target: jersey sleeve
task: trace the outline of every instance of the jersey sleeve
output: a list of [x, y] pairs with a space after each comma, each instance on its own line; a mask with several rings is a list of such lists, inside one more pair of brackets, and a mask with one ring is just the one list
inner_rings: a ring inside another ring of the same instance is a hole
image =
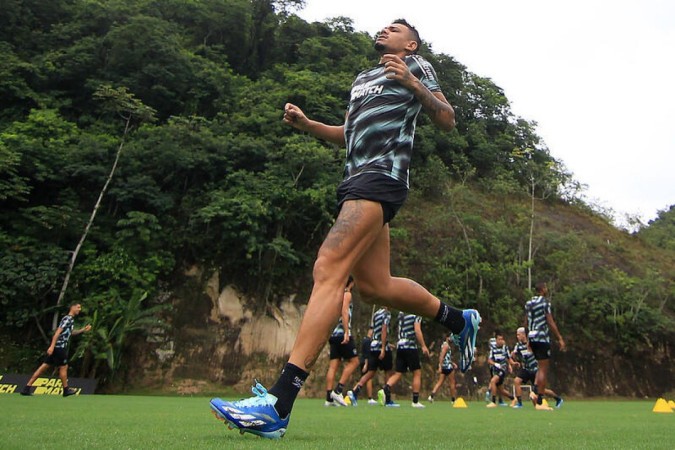
[[68, 315], [63, 317], [59, 325], [59, 328], [64, 329], [65, 329], [72, 325], [73, 322], [73, 318], [70, 316]]
[[431, 64], [424, 58], [418, 55], [411, 55], [406, 61], [406, 63], [413, 74], [432, 92], [440, 92], [441, 90], [435, 70]]

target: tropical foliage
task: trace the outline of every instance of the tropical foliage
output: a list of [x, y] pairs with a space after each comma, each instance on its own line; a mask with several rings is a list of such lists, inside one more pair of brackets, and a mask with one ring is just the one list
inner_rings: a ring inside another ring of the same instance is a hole
[[[280, 122], [284, 102], [298, 103], [310, 117], [335, 125], [343, 120], [350, 84], [356, 74], [376, 61], [371, 35], [354, 31], [351, 19], [340, 17], [321, 23], [307, 23], [293, 13], [305, 3], [300, 0], [213, 0], [193, 1], [115, 0], [7, 0], [0, 16], [0, 261], [0, 321], [12, 340], [41, 348], [67, 272], [71, 275], [62, 302], [81, 302], [98, 330], [80, 344], [84, 375], [111, 373], [120, 367], [130, 332], [147, 331], [172, 310], [161, 293], [179, 284], [184, 270], [194, 265], [220, 271], [222, 279], [257, 299], [257, 314], [289, 293], [308, 293], [313, 257], [333, 217], [335, 187], [342, 173], [343, 150], [298, 133]], [[413, 197], [393, 227], [394, 269], [420, 277], [438, 295], [455, 304], [478, 304], [491, 326], [512, 327], [518, 323], [531, 278], [550, 280], [563, 328], [580, 336], [578, 345], [600, 340], [620, 353], [672, 342], [675, 262], [672, 243], [671, 211], [633, 237], [613, 227], [574, 197], [580, 186], [535, 133], [536, 123], [514, 115], [505, 94], [491, 79], [474, 74], [452, 57], [424, 48], [422, 53], [436, 67], [444, 93], [457, 110], [457, 128], [449, 133], [440, 132], [421, 114], [415, 146]]]

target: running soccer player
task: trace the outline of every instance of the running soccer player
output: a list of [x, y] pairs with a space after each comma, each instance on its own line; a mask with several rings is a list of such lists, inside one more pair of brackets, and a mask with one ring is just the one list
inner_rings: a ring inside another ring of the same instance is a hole
[[424, 408], [425, 406], [419, 402], [419, 393], [421, 385], [421, 367], [418, 349], [418, 342], [424, 355], [429, 357], [429, 350], [425, 343], [423, 334], [421, 329], [422, 317], [412, 314], [408, 314], [400, 312], [398, 318], [398, 335], [395, 373], [389, 377], [382, 389], [378, 393], [378, 399], [382, 405], [389, 407], [397, 407], [400, 405], [393, 402], [391, 398], [391, 389], [409, 369], [413, 373], [412, 390], [412, 407], [417, 408]]
[[34, 373], [19, 394], [29, 396], [33, 394], [32, 386], [35, 381], [43, 372], [52, 367], [59, 367], [59, 377], [62, 383], [63, 389], [63, 397], [67, 397], [76, 394], [77, 390], [69, 387], [67, 375], [68, 369], [68, 345], [71, 335], [78, 335], [91, 330], [91, 324], [79, 329], [74, 330], [74, 318], [81, 313], [81, 305], [78, 303], [73, 303], [69, 308], [68, 314], [62, 318], [52, 338], [51, 343], [46, 352], [47, 354], [43, 362]]
[[[492, 375], [491, 371], [492, 371], [491, 367], [489, 367], [490, 373], [490, 377], [488, 380], [488, 382], [485, 395], [485, 401], [489, 403], [491, 402], [491, 398], [490, 383]], [[492, 351], [496, 348], [496, 339], [494, 336], [489, 339], [489, 345], [488, 356], [490, 355]]]
[[[352, 290], [354, 283], [353, 278], [350, 276], [344, 290], [342, 310], [342, 314], [329, 339], [329, 367], [326, 376], [326, 383], [327, 389], [325, 406], [347, 406], [343, 394], [344, 385], [349, 379], [352, 374], [359, 364], [358, 356], [353, 337], [351, 333], [351, 322], [353, 309], [352, 296]], [[347, 361], [337, 385], [333, 388], [334, 380], [341, 360]]]
[[211, 408], [218, 417], [241, 431], [269, 438], [279, 438], [285, 434], [294, 402], [318, 357], [339, 315], [343, 287], [349, 275], [353, 275], [363, 300], [434, 319], [459, 337], [459, 367], [462, 372], [468, 370], [474, 358], [476, 336], [481, 319], [475, 309], [459, 310], [443, 302], [418, 283], [391, 274], [390, 223], [406, 200], [409, 189], [409, 167], [412, 156], [415, 126], [419, 112], [423, 109], [432, 123], [442, 130], [450, 132], [455, 127], [455, 112], [443, 94], [432, 65], [417, 54], [421, 41], [418, 31], [402, 18], [384, 27], [377, 35], [374, 46], [380, 57], [377, 66], [359, 73], [352, 85], [349, 103], [343, 125], [330, 125], [309, 119], [299, 106], [289, 103], [284, 106], [283, 122], [299, 130], [346, 148], [345, 176], [337, 189], [338, 216], [319, 249], [313, 269], [314, 285], [291, 354], [278, 379], [269, 391], [258, 382], [253, 388], [254, 397], [234, 402], [212, 399]]
[[536, 384], [537, 390], [536, 409], [541, 410], [548, 410], [553, 409], [542, 404], [546, 389], [547, 377], [550, 363], [551, 349], [549, 333], [549, 329], [554, 333], [558, 341], [561, 351], [565, 351], [566, 347], [565, 342], [559, 331], [551, 311], [551, 305], [547, 298], [548, 292], [546, 283], [541, 282], [536, 285], [537, 295], [527, 302], [525, 306], [526, 316], [529, 331], [528, 334], [528, 339], [530, 347], [538, 364], [538, 369], [536, 375]]
[[457, 395], [455, 373], [457, 366], [452, 360], [452, 353], [450, 345], [452, 335], [447, 333], [440, 349], [438, 369], [439, 377], [431, 393], [428, 398], [429, 402], [433, 403], [435, 399], [435, 396], [447, 378], [449, 381], [451, 396], [451, 403], [454, 403]]
[[[516, 397], [516, 403], [512, 408], [522, 408], [522, 385], [530, 383], [533, 387], [532, 392], [536, 394], [537, 390], [535, 382], [538, 365], [536, 360], [532, 352], [529, 347], [526, 332], [524, 327], [519, 327], [516, 332], [517, 342], [511, 355], [515, 365], [519, 367], [514, 381], [514, 385]], [[544, 394], [554, 398], [556, 402], [555, 407], [559, 409], [563, 405], [563, 400], [560, 396], [547, 387]]]
[[383, 307], [374, 312], [372, 317], [373, 337], [370, 347], [370, 351], [367, 363], [367, 371], [348, 394], [353, 405], [357, 404], [359, 394], [363, 386], [374, 377], [378, 369], [384, 371], [386, 376], [392, 370], [393, 364], [392, 352], [388, 342], [389, 331], [389, 327], [391, 319], [391, 314], [387, 307]]
[[495, 336], [496, 341], [495, 346], [491, 348], [488, 358], [488, 363], [490, 366], [490, 372], [491, 376], [489, 389], [491, 396], [491, 402], [487, 404], [487, 408], [492, 408], [497, 407], [497, 396], [499, 396], [499, 404], [503, 406], [507, 404], [502, 400], [502, 396], [506, 396], [512, 399], [512, 396], [504, 389], [503, 385], [506, 373], [512, 373], [509, 348], [506, 343], [502, 333], [496, 331]]

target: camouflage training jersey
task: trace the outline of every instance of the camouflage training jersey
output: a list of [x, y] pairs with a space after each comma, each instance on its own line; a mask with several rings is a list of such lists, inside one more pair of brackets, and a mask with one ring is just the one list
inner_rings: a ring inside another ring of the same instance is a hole
[[[352, 84], [350, 101], [344, 129], [347, 150], [345, 172], [345, 180], [365, 172], [384, 174], [404, 183], [407, 187], [416, 121], [422, 105], [413, 93], [396, 81], [386, 78], [383, 63], [360, 73]], [[417, 78], [432, 92], [441, 92], [434, 69], [430, 63], [418, 55], [409, 55], [403, 59], [411, 72]]]

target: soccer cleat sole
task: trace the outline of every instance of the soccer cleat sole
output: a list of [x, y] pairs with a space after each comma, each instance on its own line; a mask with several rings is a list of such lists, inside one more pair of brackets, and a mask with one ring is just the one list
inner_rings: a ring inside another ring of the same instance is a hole
[[227, 426], [229, 430], [237, 429], [242, 436], [245, 433], [249, 433], [263, 438], [272, 439], [279, 439], [283, 437], [286, 432], [286, 428], [281, 428], [272, 432], [263, 432], [256, 430], [245, 428], [239, 428], [236, 424], [232, 422], [225, 416], [214, 406], [210, 404], [213, 415], [219, 420], [223, 422]]

